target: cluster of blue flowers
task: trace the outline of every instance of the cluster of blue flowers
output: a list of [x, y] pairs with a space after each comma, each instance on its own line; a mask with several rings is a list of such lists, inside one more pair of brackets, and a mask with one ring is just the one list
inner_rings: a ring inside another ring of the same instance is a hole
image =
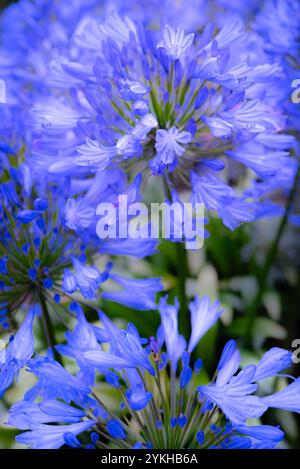
[[[163, 201], [181, 200], [188, 192], [191, 204], [203, 203], [210, 217], [217, 217], [232, 231], [242, 223], [284, 213], [281, 201], [290, 191], [299, 172], [297, 157], [300, 116], [298, 107], [287, 101], [293, 80], [299, 78], [299, 29], [300, 9], [297, 0], [266, 0], [262, 9], [257, 1], [245, 3], [224, 0], [179, 2], [161, 1], [75, 0], [66, 3], [52, 0], [21, 0], [6, 9], [0, 19], [0, 327], [12, 333], [5, 348], [0, 348], [0, 396], [25, 372], [34, 375], [37, 383], [10, 410], [8, 424], [25, 431], [15, 439], [33, 448], [58, 448], [65, 445], [75, 448], [274, 448], [285, 436], [279, 428], [266, 425], [247, 425], [247, 419], [259, 419], [270, 407], [299, 412], [300, 379], [273, 395], [256, 394], [259, 382], [292, 366], [291, 352], [274, 347], [256, 364], [240, 368], [240, 354], [233, 339], [225, 345], [216, 372], [208, 384], [203, 385], [201, 359], [190, 356], [201, 339], [223, 313], [219, 301], [211, 304], [206, 296], [190, 302], [191, 334], [189, 341], [178, 332], [178, 302], [171, 306], [164, 296], [157, 305], [162, 320], [155, 337], [141, 338], [133, 323], [122, 330], [100, 311], [101, 328], [87, 321], [81, 305], [86, 304], [99, 311], [99, 299], [107, 299], [137, 310], [157, 310], [156, 295], [163, 287], [160, 279], [123, 277], [113, 270], [119, 256], [147, 257], [157, 252], [155, 239], [100, 239], [96, 233], [98, 204], [108, 202], [118, 208], [120, 194], [126, 195], [131, 203], [139, 201], [146, 195], [149, 181], [163, 189]], [[56, 345], [51, 326], [52, 315], [60, 317], [67, 325], [76, 318], [76, 328], [65, 333], [65, 343]], [[37, 317], [43, 325], [48, 350], [39, 356], [36, 352], [33, 328]], [[120, 407], [111, 409], [101, 394], [106, 385]], [[293, 206], [290, 221], [299, 220]], [[234, 12], [227, 14], [228, 2]], [[106, 286], [113, 281], [117, 289]]]
[[[2, 327], [8, 328], [13, 325], [13, 315], [22, 307], [27, 307], [43, 299], [44, 304], [57, 309], [62, 297], [79, 291], [83, 297], [91, 301], [100, 297], [99, 287], [109, 279], [121, 286], [121, 291], [102, 292], [101, 296], [138, 309], [155, 309], [155, 294], [162, 289], [160, 279], [131, 279], [111, 273], [112, 264], [108, 262], [101, 273], [93, 263], [96, 255], [107, 253], [133, 255], [138, 257], [154, 253], [155, 243], [151, 241], [140, 244], [125, 239], [120, 245], [97, 238], [92, 220], [96, 210], [87, 201], [87, 197], [75, 200], [71, 198], [66, 199], [69, 187], [68, 181], [63, 185], [50, 184], [46, 187], [33, 181], [28, 166], [24, 162], [18, 165], [18, 155], [11, 154], [13, 150], [8, 148], [0, 161], [0, 202], [0, 319]], [[77, 214], [75, 223], [73, 216], [75, 208]], [[110, 187], [106, 187], [106, 191], [113, 193]], [[92, 200], [93, 189], [91, 186], [90, 195]]]
[[[209, 297], [197, 298], [190, 304], [192, 333], [188, 343], [178, 332], [178, 304], [169, 305], [165, 296], [159, 303], [161, 322], [155, 338], [141, 339], [134, 325], [129, 323], [126, 330], [119, 329], [103, 312], [99, 314], [103, 329], [88, 323], [79, 304], [72, 304], [72, 310], [77, 314], [77, 323], [73, 331], [66, 333], [66, 344], [56, 346], [58, 351], [64, 357], [76, 362], [79, 370], [75, 376], [54, 359], [51, 353], [46, 356], [33, 357], [34, 343], [32, 324], [37, 313], [35, 308], [31, 310], [21, 328], [6, 350], [6, 368], [2, 389], [10, 384], [16, 372], [23, 366], [36, 377], [36, 383], [25, 395], [23, 400], [11, 407], [8, 423], [26, 431], [17, 436], [17, 441], [33, 448], [58, 448], [65, 445], [75, 448], [106, 448], [111, 445], [118, 448], [246, 448], [259, 449], [274, 448], [285, 436], [279, 428], [267, 425], [246, 426], [246, 419], [257, 419], [270, 408], [279, 408], [300, 412], [299, 400], [300, 384], [299, 378], [277, 393], [263, 397], [256, 394], [259, 382], [291, 366], [292, 362], [291, 352], [278, 348], [271, 348], [256, 365], [249, 365], [240, 370], [240, 354], [234, 341], [230, 340], [225, 346], [213, 378], [208, 385], [199, 384], [198, 377], [202, 367], [202, 360], [198, 357], [192, 366], [190, 362], [191, 354], [200, 340], [223, 312], [218, 301], [210, 304]], [[111, 410], [101, 395], [105, 382], [119, 404], [119, 411]]]
[[[293, 136], [283, 134], [284, 118], [264, 91], [267, 82], [271, 88], [281, 74], [278, 64], [249, 65], [246, 61], [248, 49], [243, 45], [245, 34], [242, 22], [235, 16], [230, 16], [216, 35], [214, 25], [210, 25], [201, 33], [185, 33], [182, 27], [174, 28], [167, 24], [158, 32], [149, 30], [138, 23], [114, 13], [100, 24], [92, 18], [76, 35], [74, 41], [81, 52], [77, 60], [62, 56], [49, 78], [50, 89], [57, 89], [48, 99], [36, 100], [31, 113], [34, 133], [38, 143], [34, 147], [34, 161], [53, 175], [86, 178], [115, 166], [132, 176], [140, 172], [146, 180], [150, 175], [162, 177], [168, 189], [166, 194], [184, 189], [192, 191], [192, 202], [202, 202], [207, 210], [216, 212], [228, 228], [233, 229], [242, 222], [254, 220], [261, 207], [257, 208], [257, 204], [275, 178], [279, 185], [292, 180], [296, 170], [296, 164], [287, 151], [295, 144]], [[249, 169], [265, 191], [241, 187], [243, 176], [242, 166]], [[232, 181], [232, 167], [236, 166], [241, 173], [238, 181]]]

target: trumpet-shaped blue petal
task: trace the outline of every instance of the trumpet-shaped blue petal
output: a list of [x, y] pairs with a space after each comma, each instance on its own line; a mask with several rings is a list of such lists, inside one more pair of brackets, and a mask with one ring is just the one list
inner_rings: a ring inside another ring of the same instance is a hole
[[210, 305], [210, 299], [205, 295], [202, 299], [196, 297], [194, 301], [190, 303], [191, 323], [192, 331], [188, 347], [188, 351], [191, 353], [194, 349], [200, 340], [205, 334], [213, 325], [218, 319], [223, 312], [223, 309], [220, 309], [220, 302], [216, 301]]

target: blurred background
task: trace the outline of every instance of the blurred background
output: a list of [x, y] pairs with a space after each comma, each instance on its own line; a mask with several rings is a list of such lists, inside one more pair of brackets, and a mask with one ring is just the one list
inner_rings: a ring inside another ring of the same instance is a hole
[[14, 2], [7, 0], [0, 0], [0, 6], [1, 10], [3, 9], [10, 4]]

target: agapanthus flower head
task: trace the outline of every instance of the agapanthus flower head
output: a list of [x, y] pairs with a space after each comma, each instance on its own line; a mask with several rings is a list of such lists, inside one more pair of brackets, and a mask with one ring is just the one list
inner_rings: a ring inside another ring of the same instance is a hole
[[5, 80], [6, 86], [6, 92], [5, 107], [0, 105], [0, 140], [4, 140], [12, 146], [18, 149], [24, 145], [27, 151], [31, 148], [32, 137], [28, 124], [28, 112], [37, 98], [47, 92], [46, 79], [50, 65], [53, 61], [57, 61], [61, 52], [69, 53], [68, 47], [70, 39], [76, 29], [84, 19], [86, 12], [90, 11], [94, 15], [100, 14], [103, 6], [94, 0], [81, 1], [75, 0], [70, 1], [67, 6], [63, 2], [44, 0], [22, 0], [18, 3], [13, 2], [1, 11], [0, 26], [1, 31], [0, 78]]
[[259, 11], [252, 21], [251, 26], [261, 39], [261, 43], [267, 56], [281, 65], [283, 71], [282, 78], [278, 84], [280, 88], [282, 100], [280, 104], [287, 114], [289, 130], [298, 132], [299, 127], [300, 117], [298, 102], [299, 74], [299, 62], [300, 40], [299, 30], [300, 12], [299, 2], [296, 0], [269, 0], [264, 3], [263, 8]]
[[[37, 100], [32, 115], [38, 140], [36, 158], [44, 158], [49, 172], [56, 175], [98, 173], [116, 165], [130, 175], [138, 173], [163, 178], [168, 194], [175, 188], [180, 193], [183, 189], [192, 191], [192, 201], [203, 202], [207, 210], [216, 212], [231, 230], [241, 223], [255, 219], [256, 203], [254, 192], [251, 197], [239, 189], [239, 182], [230, 182], [230, 167], [235, 164], [252, 170], [252, 178], [275, 179], [280, 173], [280, 165], [276, 165], [277, 153], [272, 151], [278, 139], [278, 132], [284, 129], [284, 118], [269, 103], [261, 92], [255, 91], [257, 85], [276, 80], [281, 72], [277, 65], [250, 66], [244, 62], [248, 52], [243, 49], [244, 31], [242, 22], [235, 16], [230, 16], [216, 32], [210, 25], [199, 33], [186, 33], [182, 27], [175, 28], [167, 24], [159, 31], [148, 30], [128, 17], [123, 18], [114, 12], [103, 24], [88, 23], [74, 40], [83, 51], [79, 59], [71, 62], [66, 58], [61, 59], [60, 72], [56, 68], [52, 83], [61, 90], [57, 98]], [[293, 167], [293, 161], [282, 151], [280, 155], [285, 165]], [[285, 150], [294, 143], [291, 137], [280, 149]], [[261, 155], [259, 161], [254, 158], [254, 145]], [[274, 143], [265, 146], [264, 138]], [[68, 144], [61, 147], [62, 138]], [[57, 73], [61, 74], [61, 81], [57, 77]]]
[[[248, 425], [246, 420], [260, 418], [270, 406], [300, 412], [299, 401], [299, 378], [278, 393], [264, 397], [256, 394], [259, 381], [290, 367], [292, 360], [290, 352], [277, 348], [270, 349], [258, 363], [241, 368], [240, 355], [234, 340], [229, 341], [225, 346], [213, 378], [207, 385], [199, 384], [198, 375], [202, 367], [202, 360], [192, 358], [178, 331], [177, 318], [177, 304], [171, 306], [164, 297], [159, 306], [162, 322], [155, 335], [147, 340], [140, 337], [134, 325], [129, 323], [126, 330], [120, 329], [103, 313], [99, 313], [103, 329], [88, 323], [80, 307], [76, 306], [77, 322], [74, 331], [66, 334], [67, 343], [58, 347], [60, 354], [76, 361], [79, 370], [76, 377], [48, 356], [30, 360], [29, 371], [38, 377], [35, 386], [26, 393], [25, 399], [12, 407], [8, 423], [26, 431], [17, 436], [17, 441], [35, 448], [58, 448], [65, 445], [75, 448], [108, 448], [112, 446], [120, 448], [220, 448], [224, 449], [239, 448], [251, 449], [274, 448], [284, 437], [284, 432], [277, 427], [262, 424]], [[210, 305], [208, 298], [196, 299], [191, 305], [192, 335], [189, 347], [191, 350], [217, 319], [221, 312], [218, 301]], [[114, 389], [114, 395], [119, 397], [120, 408], [114, 411], [106, 406], [101, 393], [103, 381]]]
[[[95, 208], [90, 198], [67, 198], [70, 183], [66, 178], [58, 184], [54, 181], [44, 181], [44, 185], [33, 179], [27, 163], [17, 161], [23, 156], [20, 154], [2, 153], [0, 164], [0, 198], [1, 202], [0, 215], [0, 320], [3, 327], [12, 326], [13, 315], [21, 306], [39, 303], [44, 307], [47, 302], [59, 309], [60, 296], [70, 296], [76, 292], [89, 301], [100, 299], [100, 286], [109, 278], [112, 265], [102, 266], [101, 270], [94, 264], [94, 259], [103, 246], [103, 252], [109, 252], [109, 243], [102, 242], [95, 236], [94, 219]], [[124, 279], [120, 276], [114, 275], [111, 280], [122, 287], [122, 292], [111, 293], [113, 301], [132, 305], [139, 309], [152, 309], [155, 305], [155, 295], [162, 288], [159, 279]], [[145, 242], [139, 254], [139, 242], [133, 255], [139, 256], [152, 252], [156, 242]], [[132, 292], [132, 288], [137, 289], [133, 299], [127, 293], [128, 288]], [[123, 241], [125, 246], [119, 248], [126, 254], [127, 239]], [[118, 254], [118, 247], [114, 246], [112, 251]], [[91, 235], [87, 234], [89, 228], [94, 231]]]
[[[74, 267], [76, 283], [72, 293], [79, 287], [84, 294], [89, 282], [88, 267], [83, 266], [80, 272], [78, 266], [86, 262], [87, 249], [80, 238], [74, 236], [74, 232], [65, 228], [63, 207], [65, 199], [64, 192], [58, 187], [49, 185], [48, 190], [42, 191], [37, 185], [33, 188], [31, 176], [25, 162], [19, 166], [13, 166], [16, 156], [7, 156], [7, 162], [3, 161], [1, 184], [1, 226], [0, 261], [1, 269], [0, 273], [1, 287], [0, 292], [1, 304], [11, 315], [25, 304], [34, 304], [40, 302], [41, 298], [53, 300], [55, 294], [64, 294], [61, 280], [65, 270]], [[93, 272], [93, 280], [90, 285], [94, 292], [105, 278], [96, 268]], [[43, 197], [38, 193], [43, 193]]]
[[[34, 94], [40, 92], [44, 87], [44, 79], [47, 74], [48, 65], [66, 45], [79, 24], [84, 18], [87, 10], [96, 14], [101, 12], [101, 6], [94, 0], [81, 1], [75, 0], [70, 1], [68, 7], [61, 2], [45, 0], [21, 0], [20, 2], [9, 5], [2, 13], [0, 23], [2, 35], [1, 47], [2, 55], [0, 62], [0, 69], [4, 75], [8, 77], [9, 91], [16, 90], [22, 91], [22, 96], [12, 97], [15, 104], [22, 99], [24, 105]], [[40, 45], [33, 48], [33, 44]]]

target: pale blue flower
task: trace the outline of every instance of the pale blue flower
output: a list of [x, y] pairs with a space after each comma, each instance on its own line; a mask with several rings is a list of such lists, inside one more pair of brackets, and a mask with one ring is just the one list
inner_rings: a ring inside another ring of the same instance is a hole
[[83, 199], [68, 199], [66, 205], [65, 210], [65, 214], [66, 224], [70, 229], [77, 230], [86, 228], [91, 225], [93, 221], [95, 213], [95, 209], [87, 204], [87, 202]]
[[185, 34], [184, 29], [180, 27], [175, 31], [170, 25], [166, 25], [164, 29], [162, 40], [158, 42], [157, 47], [159, 49], [163, 49], [169, 57], [170, 56], [173, 60], [183, 59], [184, 57], [189, 51], [192, 45], [194, 38], [194, 34]]
[[201, 298], [196, 297], [194, 301], [190, 303], [191, 321], [192, 332], [188, 346], [189, 353], [191, 353], [201, 339], [205, 334], [213, 325], [218, 319], [224, 310], [220, 308], [220, 302], [216, 301], [210, 305], [209, 297], [205, 296]]

